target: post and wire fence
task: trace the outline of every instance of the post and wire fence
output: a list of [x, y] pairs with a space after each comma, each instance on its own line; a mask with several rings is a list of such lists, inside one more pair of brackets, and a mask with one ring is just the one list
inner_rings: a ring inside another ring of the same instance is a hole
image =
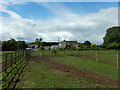
[[[56, 54], [53, 56], [75, 56], [79, 58], [82, 58], [97, 61], [95, 62], [100, 62], [113, 65], [118, 67], [119, 54], [120, 50], [56, 50]], [[34, 53], [32, 55], [48, 56], [52, 56], [53, 54], [52, 55], [53, 50], [38, 50], [40, 51], [35, 51], [31, 52]]]
[[0, 83], [2, 86], [2, 88], [15, 88], [16, 85], [19, 80], [19, 78], [23, 69], [30, 57], [30, 50], [25, 50], [27, 51], [21, 51], [9, 53], [2, 54], [0, 57], [2, 57], [2, 60], [0, 60], [0, 66], [2, 66], [1, 70], [0, 68], [0, 73], [2, 77], [0, 81]]

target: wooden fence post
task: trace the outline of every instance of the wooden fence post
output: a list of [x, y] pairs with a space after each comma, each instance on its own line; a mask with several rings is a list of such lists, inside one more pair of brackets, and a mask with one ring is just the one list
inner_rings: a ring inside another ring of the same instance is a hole
[[15, 52], [15, 60], [14, 64], [16, 64], [17, 58], [17, 52]]
[[84, 48], [84, 59], [86, 56], [86, 52]]
[[6, 73], [7, 61], [8, 58], [7, 57], [8, 54], [5, 54], [5, 73]]
[[117, 56], [116, 54], [117, 60], [117, 69], [119, 65], [119, 60], [118, 49], [117, 52]]
[[99, 60], [99, 51], [97, 49], [96, 54], [96, 62], [100, 61]]
[[22, 56], [24, 59], [24, 52], [23, 50]]
[[25, 60], [27, 61], [27, 49], [24, 53]]
[[18, 50], [17, 55], [17, 61], [19, 61], [21, 56], [20, 57], [20, 52]]
[[42, 56], [44, 56], [44, 50], [42, 50]]
[[65, 49], [64, 51], [64, 56], [65, 54]]
[[13, 57], [13, 53], [11, 53], [11, 64], [10, 62], [11, 68], [13, 63], [12, 61]]
[[79, 54], [79, 50], [77, 50], [78, 52], [78, 56]]

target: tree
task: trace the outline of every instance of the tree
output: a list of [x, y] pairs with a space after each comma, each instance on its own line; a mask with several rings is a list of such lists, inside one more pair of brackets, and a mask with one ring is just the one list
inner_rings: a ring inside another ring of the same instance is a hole
[[7, 51], [12, 51], [17, 50], [17, 43], [15, 39], [11, 38], [11, 39], [7, 41], [3, 41], [2, 46], [2, 50]]
[[41, 42], [42, 49], [44, 47], [45, 43], [46, 42]]
[[78, 47], [81, 49], [84, 49], [85, 48], [84, 45], [85, 47], [84, 43], [78, 43]]
[[103, 39], [104, 40], [104, 44], [113, 43], [113, 42], [120, 43], [120, 26], [114, 26], [116, 27], [112, 27], [108, 29], [107, 30], [105, 36]]
[[97, 46], [96, 43], [92, 43], [90, 47], [92, 49], [96, 49]]
[[38, 38], [40, 39], [36, 38], [35, 43], [36, 45], [37, 43], [38, 47], [41, 47], [42, 45], [41, 40], [42, 42], [42, 38]]
[[2, 50], [5, 51], [13, 51], [25, 49], [27, 46], [25, 43], [25, 41], [16, 41], [15, 39], [11, 38], [11, 39], [7, 41], [3, 41], [2, 44]]
[[86, 41], [85, 40], [84, 45], [89, 46], [91, 46], [91, 42], [90, 41]]
[[114, 43], [110, 43], [106, 48], [107, 49], [120, 49], [120, 43], [112, 42]]
[[26, 48], [27, 46], [25, 43], [25, 41], [17, 41], [17, 48], [18, 50], [22, 50]]

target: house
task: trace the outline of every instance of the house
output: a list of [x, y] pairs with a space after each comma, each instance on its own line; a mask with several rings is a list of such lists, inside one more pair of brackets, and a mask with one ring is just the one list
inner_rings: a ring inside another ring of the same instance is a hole
[[56, 49], [58, 48], [59, 43], [57, 42], [44, 42], [44, 45], [43, 46], [45, 50]]
[[61, 42], [60, 41], [59, 46], [62, 48], [72, 48], [70, 47], [74, 48], [78, 48], [78, 44], [77, 41], [67, 41], [65, 40]]
[[50, 47], [54, 45], [59, 45], [59, 43], [57, 42], [45, 42], [43, 46], [49, 46]]
[[51, 49], [58, 49], [59, 47], [59, 45], [53, 45], [52, 44]]
[[38, 45], [28, 45], [28, 48], [32, 48], [33, 49], [38, 48]]

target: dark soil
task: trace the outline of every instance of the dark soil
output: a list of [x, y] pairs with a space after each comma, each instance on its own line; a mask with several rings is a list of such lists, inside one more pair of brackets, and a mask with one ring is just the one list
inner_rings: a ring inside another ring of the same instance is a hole
[[80, 80], [81, 78], [81, 77], [87, 80], [87, 81], [91, 81], [99, 84], [108, 85], [112, 88], [118, 88], [118, 81], [113, 81], [115, 80], [110, 79], [107, 77], [101, 74], [99, 74], [92, 72], [84, 70], [82, 70], [79, 68], [77, 68], [72, 66], [59, 63], [53, 60], [52, 57], [48, 56], [50, 57], [46, 56], [48, 57], [42, 56], [35, 56], [31, 58], [30, 61], [32, 60], [33, 62], [33, 60], [39, 63], [40, 62], [42, 61], [48, 63], [49, 64], [51, 69], [66, 75], [69, 77]]

